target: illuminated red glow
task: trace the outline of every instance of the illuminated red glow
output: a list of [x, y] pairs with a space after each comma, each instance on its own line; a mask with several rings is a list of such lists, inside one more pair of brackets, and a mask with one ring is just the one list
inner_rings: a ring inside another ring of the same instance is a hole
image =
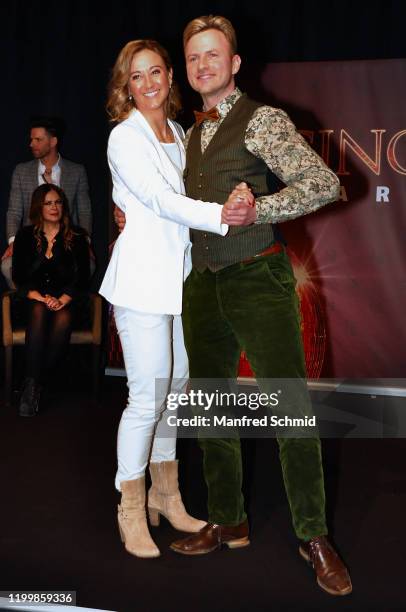
[[[324, 310], [320, 298], [316, 284], [313, 282], [311, 273], [307, 268], [305, 263], [301, 262], [295, 254], [288, 248], [289, 257], [291, 261], [295, 277], [297, 281], [296, 290], [300, 302], [301, 320], [301, 330], [304, 349], [306, 369], [308, 378], [318, 379], [320, 376], [323, 364], [326, 346], [326, 331]], [[253, 377], [254, 374], [251, 368], [245, 352], [242, 352], [239, 367], [239, 376], [244, 377]]]

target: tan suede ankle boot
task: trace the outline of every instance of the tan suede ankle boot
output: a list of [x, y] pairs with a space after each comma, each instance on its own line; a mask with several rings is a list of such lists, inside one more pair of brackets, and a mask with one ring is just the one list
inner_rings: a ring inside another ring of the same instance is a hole
[[142, 558], [152, 558], [160, 556], [160, 552], [151, 537], [147, 526], [145, 504], [145, 478], [143, 477], [138, 479], [121, 482], [121, 492], [122, 494], [121, 503], [118, 507], [118, 523], [121, 537], [126, 549], [129, 553]]
[[150, 523], [154, 526], [158, 526], [160, 521], [160, 515], [163, 515], [172, 525], [176, 529], [185, 532], [194, 533], [199, 531], [206, 525], [205, 521], [198, 520], [188, 515], [183, 504], [179, 490], [178, 481], [178, 461], [168, 461], [157, 463], [150, 463], [149, 467], [152, 481], [152, 485], [148, 493], [148, 508]]

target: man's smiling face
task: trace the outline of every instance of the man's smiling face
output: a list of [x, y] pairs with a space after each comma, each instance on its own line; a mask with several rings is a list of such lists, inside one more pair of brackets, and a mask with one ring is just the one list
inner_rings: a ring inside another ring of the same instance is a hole
[[235, 88], [234, 75], [238, 72], [241, 61], [239, 55], [233, 55], [230, 44], [223, 33], [216, 29], [209, 29], [192, 36], [185, 46], [186, 69], [189, 82], [193, 89], [201, 94], [206, 105], [213, 106], [229, 95]]

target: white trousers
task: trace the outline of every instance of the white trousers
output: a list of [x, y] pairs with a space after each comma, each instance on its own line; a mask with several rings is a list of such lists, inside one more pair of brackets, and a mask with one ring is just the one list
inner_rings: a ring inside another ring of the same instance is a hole
[[[117, 448], [118, 460], [118, 468], [115, 481], [116, 488], [120, 491], [120, 483], [125, 480], [133, 480], [143, 476], [149, 459], [153, 462], [172, 461], [176, 455], [176, 427], [170, 428], [172, 434], [168, 438], [168, 428], [165, 424], [166, 406], [166, 397], [168, 393], [179, 393], [184, 391], [188, 375], [188, 361], [183, 338], [182, 320], [180, 315], [159, 315], [139, 312], [115, 305], [114, 314], [123, 352], [129, 391], [127, 406], [123, 412], [119, 427]], [[160, 436], [160, 429], [165, 432], [165, 436]], [[169, 414], [176, 414], [175, 410]]]

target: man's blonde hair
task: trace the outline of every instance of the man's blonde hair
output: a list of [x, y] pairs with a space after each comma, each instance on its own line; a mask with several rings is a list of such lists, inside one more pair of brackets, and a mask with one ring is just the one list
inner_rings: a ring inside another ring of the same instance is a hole
[[214, 29], [223, 33], [230, 45], [232, 55], [237, 54], [237, 42], [236, 33], [233, 26], [229, 20], [222, 16], [217, 16], [210, 15], [198, 17], [189, 22], [186, 27], [183, 34], [183, 44], [185, 48], [190, 39], [195, 35], [210, 29]]

